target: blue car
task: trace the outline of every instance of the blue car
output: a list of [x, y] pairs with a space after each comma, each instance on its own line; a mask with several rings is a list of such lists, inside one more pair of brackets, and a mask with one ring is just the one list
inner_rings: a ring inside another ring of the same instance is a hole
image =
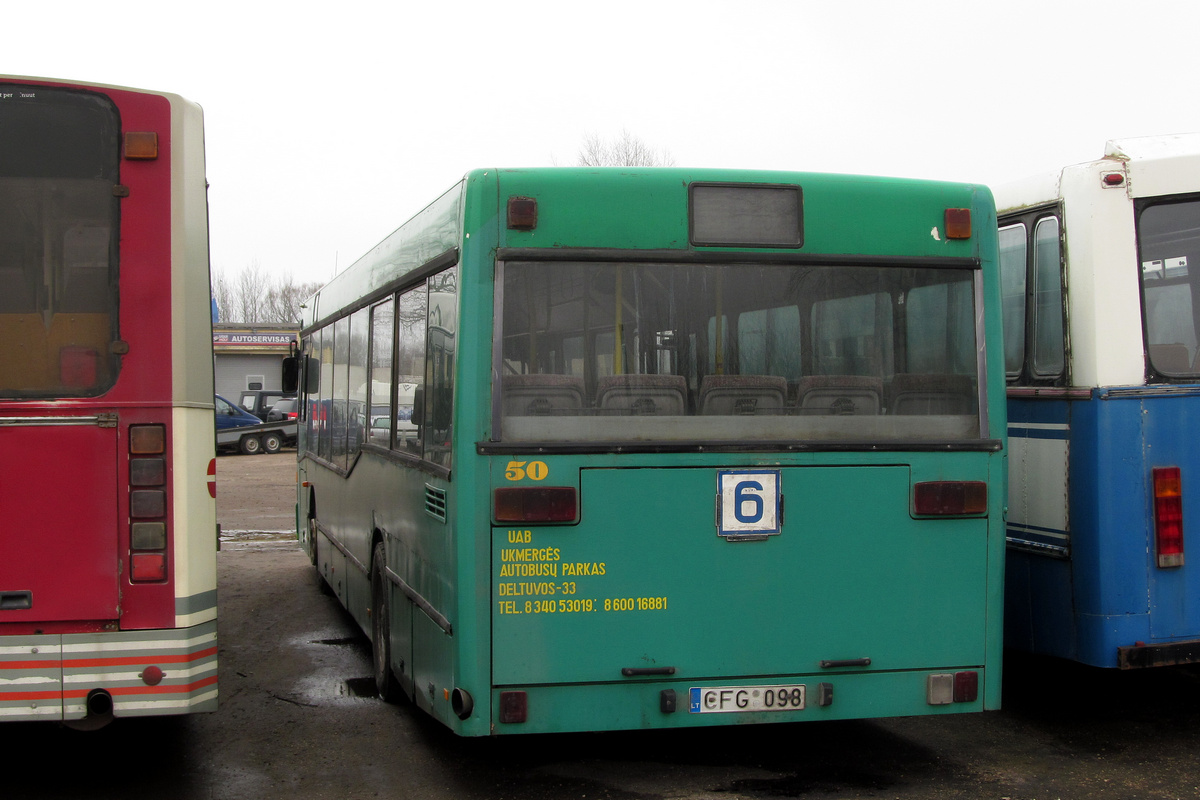
[[262, 424], [262, 420], [233, 403], [216, 394], [215, 399], [215, 423], [217, 431], [233, 428]]

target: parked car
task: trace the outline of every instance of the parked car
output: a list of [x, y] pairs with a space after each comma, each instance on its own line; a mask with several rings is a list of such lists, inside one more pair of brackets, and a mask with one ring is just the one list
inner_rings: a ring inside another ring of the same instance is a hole
[[262, 424], [263, 420], [243, 408], [216, 394], [215, 399], [215, 419], [216, 429], [219, 431], [231, 428]]
[[241, 393], [239, 406], [259, 418], [260, 422], [268, 421], [268, 415], [275, 403], [282, 399], [295, 398], [295, 393], [290, 393], [279, 390], [246, 390]]
[[266, 421], [270, 422], [279, 421], [296, 421], [298, 414], [298, 400], [294, 397], [282, 399], [278, 401], [271, 407], [266, 416]]

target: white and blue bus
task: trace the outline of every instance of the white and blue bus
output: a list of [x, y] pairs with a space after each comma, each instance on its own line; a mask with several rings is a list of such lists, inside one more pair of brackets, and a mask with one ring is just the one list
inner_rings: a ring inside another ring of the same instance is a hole
[[1200, 556], [1188, 558], [1183, 519], [1195, 518], [1194, 502], [1183, 489], [1200, 473], [1200, 451], [1194, 445], [1200, 421], [1200, 134], [1109, 141], [1103, 158], [998, 189], [1010, 438], [1006, 643], [1011, 648], [1062, 657], [1097, 666], [1128, 668], [1200, 661]]

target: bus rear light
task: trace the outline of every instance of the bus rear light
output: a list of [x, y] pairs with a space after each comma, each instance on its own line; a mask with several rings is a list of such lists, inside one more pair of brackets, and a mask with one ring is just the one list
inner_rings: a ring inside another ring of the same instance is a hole
[[913, 514], [919, 516], [950, 516], [977, 515], [986, 513], [988, 500], [987, 484], [980, 481], [932, 481], [915, 483], [913, 494]]
[[1154, 492], [1154, 516], [1157, 565], [1160, 568], [1177, 567], [1184, 565], [1184, 550], [1182, 520], [1182, 505], [1181, 472], [1179, 467], [1164, 467], [1152, 469]]
[[137, 455], [150, 455], [163, 454], [165, 450], [165, 427], [161, 425], [135, 425], [129, 427], [129, 453]]
[[166, 510], [165, 490], [136, 490], [130, 492], [130, 516], [134, 518], [145, 518], [164, 517]]
[[1102, 174], [1102, 186], [1105, 188], [1116, 188], [1124, 185], [1125, 177], [1123, 173], [1119, 172], [1110, 172]]
[[946, 239], [970, 239], [972, 232], [971, 210], [967, 208], [946, 208], [944, 218]]
[[134, 582], [154, 582], [166, 580], [166, 556], [162, 553], [134, 553], [131, 558], [131, 566], [130, 579]]
[[158, 158], [158, 140], [156, 132], [126, 132], [124, 136], [124, 157], [128, 160], [152, 160]]
[[160, 458], [130, 458], [130, 485], [135, 486], [157, 486], [165, 484], [165, 459]]
[[131, 547], [135, 550], [165, 550], [167, 544], [165, 522], [136, 522], [131, 527]]
[[978, 696], [978, 673], [975, 671], [963, 671], [954, 673], [954, 681], [953, 698], [954, 702], [975, 702]]
[[538, 209], [536, 199], [527, 197], [513, 196], [508, 198], [507, 211], [507, 225], [509, 229], [518, 230], [533, 230], [537, 227]]
[[494, 493], [494, 518], [496, 522], [525, 523], [564, 523], [575, 522], [578, 518], [577, 493], [575, 487], [514, 487], [497, 489]]
[[527, 719], [527, 693], [522, 691], [506, 691], [500, 693], [499, 714], [499, 722], [504, 723], [524, 723]]

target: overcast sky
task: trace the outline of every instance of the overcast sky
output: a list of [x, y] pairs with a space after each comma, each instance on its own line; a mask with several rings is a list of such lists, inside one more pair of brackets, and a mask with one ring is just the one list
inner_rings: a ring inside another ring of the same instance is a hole
[[312, 3], [219, 0], [122, 4], [41, 0], [6, 16], [0, 74], [72, 79], [177, 92], [203, 106], [206, 120], [212, 267], [230, 274], [255, 263], [272, 274], [325, 282], [474, 167], [574, 165], [586, 135], [615, 138], [625, 130], [671, 155], [678, 166], [739, 167], [893, 175], [996, 183], [1100, 157], [1107, 139], [1200, 130], [1195, 49], [1200, 30], [1200, 4], [1192, 0], [971, 2], [967, 0], [662, 1], [462, 0]]

